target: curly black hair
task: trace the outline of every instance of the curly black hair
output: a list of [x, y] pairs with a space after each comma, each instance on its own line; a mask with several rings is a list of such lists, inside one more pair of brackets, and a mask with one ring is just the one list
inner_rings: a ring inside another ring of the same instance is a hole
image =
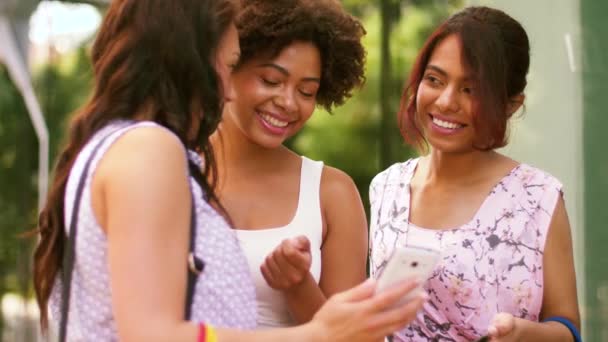
[[352, 93], [353, 88], [361, 86], [364, 82], [365, 52], [361, 39], [366, 33], [360, 21], [345, 11], [340, 2], [336, 0], [247, 0], [242, 2], [242, 10], [237, 20], [237, 27], [239, 32], [241, 53], [241, 65], [253, 58], [262, 57], [274, 58], [286, 47], [296, 41], [311, 42], [318, 48], [321, 56], [321, 81], [317, 96], [317, 103], [329, 111], [335, 106], [341, 105]]

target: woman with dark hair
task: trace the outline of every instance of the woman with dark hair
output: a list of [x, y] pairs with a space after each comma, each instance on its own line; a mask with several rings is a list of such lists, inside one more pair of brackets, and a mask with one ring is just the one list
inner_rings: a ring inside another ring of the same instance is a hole
[[287, 329], [249, 332], [244, 330], [256, 328], [255, 292], [246, 261], [214, 191], [215, 164], [209, 138], [220, 120], [223, 104], [233, 98], [229, 71], [238, 61], [240, 50], [234, 22], [237, 6], [230, 0], [113, 0], [108, 9], [92, 51], [95, 74], [95, 88], [92, 98], [72, 122], [66, 148], [60, 153], [50, 194], [39, 220], [40, 241], [35, 251], [34, 284], [44, 332], [48, 325], [48, 305], [54, 321], [59, 321], [60, 341], [198, 341], [243, 341], [326, 340], [330, 341], [373, 340], [404, 325], [420, 306], [421, 301], [386, 311], [391, 302], [411, 289], [413, 284], [403, 284], [392, 291], [374, 296], [373, 280], [333, 297], [309, 324]]
[[470, 7], [452, 16], [433, 32], [418, 55], [402, 98], [400, 118], [403, 138], [421, 150], [423, 156], [393, 165], [375, 177], [370, 187], [371, 215], [371, 273], [375, 278], [381, 273], [386, 260], [394, 249], [409, 245], [428, 247], [442, 251], [440, 261], [424, 285], [430, 299], [408, 327], [394, 335], [395, 341], [470, 341], [488, 334], [492, 341], [570, 341], [578, 339], [579, 319], [571, 235], [560, 182], [547, 173], [499, 154], [496, 149], [506, 145], [508, 120], [523, 104], [530, 54], [527, 34], [520, 24], [502, 11], [485, 7]]
[[329, 111], [346, 100], [354, 89], [363, 83], [365, 55], [361, 40], [365, 32], [360, 22], [345, 11], [337, 0], [252, 0], [244, 2], [237, 24], [241, 49], [241, 59], [233, 73], [235, 99], [226, 105], [223, 120], [211, 141], [217, 153], [220, 178], [218, 196], [232, 219], [240, 243], [247, 257], [256, 288], [259, 327], [289, 326], [309, 321], [327, 298], [364, 280], [368, 244], [365, 213], [359, 194], [352, 179], [343, 172], [296, 154], [284, 145], [285, 141], [303, 128], [318, 104]]

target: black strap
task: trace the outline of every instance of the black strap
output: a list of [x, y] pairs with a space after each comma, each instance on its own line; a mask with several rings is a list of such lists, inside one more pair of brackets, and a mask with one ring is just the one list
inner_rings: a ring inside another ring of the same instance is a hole
[[75, 261], [75, 246], [77, 231], [77, 223], [81, 199], [89, 169], [92, 162], [99, 149], [106, 140], [114, 132], [111, 132], [97, 143], [85, 165], [77, 187], [70, 225], [69, 235], [66, 240], [63, 256], [62, 271], [62, 287], [61, 318], [59, 330], [59, 341], [64, 342], [66, 339], [70, 301], [71, 283], [73, 270], [73, 266]]
[[[95, 146], [90, 156], [85, 165], [77, 187], [70, 225], [69, 235], [66, 240], [62, 264], [62, 283], [61, 314], [59, 330], [59, 342], [66, 342], [67, 329], [70, 301], [72, 274], [76, 256], [75, 251], [76, 246], [77, 226], [78, 217], [81, 199], [89, 169], [93, 159], [104, 142], [117, 131], [112, 131], [104, 137]], [[190, 226], [189, 252], [188, 263], [188, 269], [185, 310], [185, 318], [189, 321], [191, 314], [191, 304], [193, 299], [194, 287], [198, 275], [203, 271], [204, 263], [200, 258], [196, 257], [194, 248], [195, 244], [196, 215], [194, 198], [193, 196]]]
[[194, 289], [198, 275], [201, 274], [204, 268], [204, 262], [195, 255], [196, 211], [195, 200], [193, 195], [192, 198], [190, 228], [189, 250], [188, 261], [187, 283], [186, 292], [185, 311], [184, 316], [186, 320], [191, 320], [191, 308], [193, 301]]

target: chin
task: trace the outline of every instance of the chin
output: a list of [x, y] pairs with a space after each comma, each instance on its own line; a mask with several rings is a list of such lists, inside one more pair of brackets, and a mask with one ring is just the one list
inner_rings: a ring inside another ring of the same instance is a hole
[[259, 135], [255, 137], [253, 137], [252, 141], [259, 146], [260, 146], [267, 149], [274, 149], [279, 147], [283, 145], [283, 144], [286, 139], [285, 137], [272, 136], [264, 135]]
[[438, 141], [433, 141], [429, 140], [428, 143], [432, 150], [439, 152], [450, 154], [463, 154], [470, 153], [476, 150], [469, 144], [467, 145], [454, 142]]

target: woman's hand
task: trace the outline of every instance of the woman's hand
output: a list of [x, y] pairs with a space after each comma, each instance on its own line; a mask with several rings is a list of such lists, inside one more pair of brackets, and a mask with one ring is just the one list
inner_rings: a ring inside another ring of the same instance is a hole
[[296, 287], [304, 281], [308, 275], [312, 260], [310, 249], [310, 241], [304, 236], [297, 237], [283, 240], [266, 258], [264, 263], [260, 267], [261, 272], [268, 285], [274, 289], [284, 291], [290, 290]]
[[367, 341], [380, 341], [386, 336], [402, 328], [414, 319], [417, 313], [426, 299], [426, 294], [417, 295], [410, 301], [402, 305], [394, 307], [392, 306], [402, 297], [416, 288], [417, 284], [411, 280], [395, 286], [379, 294], [374, 294], [376, 285], [375, 280], [369, 280], [349, 290], [337, 294], [328, 299], [324, 306], [315, 315], [311, 323], [318, 327], [319, 335], [315, 340], [322, 341], [350, 342]]
[[502, 312], [495, 315], [493, 319], [488, 328], [488, 336], [490, 339], [490, 341], [498, 341], [502, 342], [513, 341], [518, 341], [519, 339], [520, 331], [518, 322], [520, 319], [515, 317], [511, 314]]

